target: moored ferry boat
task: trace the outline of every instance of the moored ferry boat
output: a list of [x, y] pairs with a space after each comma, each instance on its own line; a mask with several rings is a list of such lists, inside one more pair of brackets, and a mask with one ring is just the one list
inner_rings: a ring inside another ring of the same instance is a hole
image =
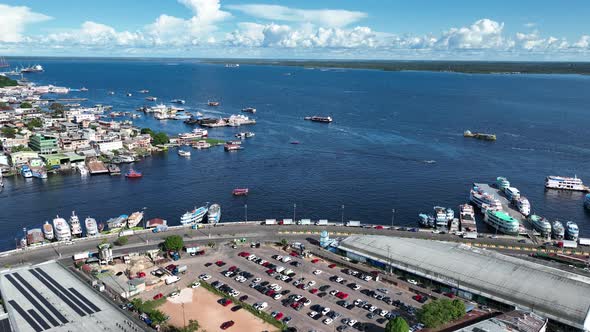
[[531, 209], [530, 203], [528, 199], [526, 197], [522, 196], [520, 198], [516, 200], [516, 205], [520, 213], [527, 217], [530, 215]]
[[586, 194], [585, 197], [584, 204], [585, 208], [590, 210], [590, 194]]
[[203, 218], [208, 211], [208, 206], [206, 205], [187, 212], [182, 215], [180, 219], [180, 223], [183, 225], [189, 225], [198, 223], [202, 222]]
[[470, 192], [470, 201], [483, 211], [483, 205], [487, 205], [488, 208], [496, 209], [501, 210], [502, 206], [501, 202], [495, 198], [490, 194], [484, 191], [478, 187], [474, 185]]
[[143, 212], [142, 212], [136, 211], [138, 212], [134, 212], [128, 217], [127, 222], [127, 227], [130, 228], [136, 227], [143, 219]]
[[572, 191], [584, 191], [588, 189], [583, 183], [581, 179], [577, 178], [577, 176], [573, 177], [574, 178], [569, 177], [555, 176], [548, 176], [545, 181], [545, 187], [549, 189], [574, 190]]
[[54, 239], [54, 232], [53, 227], [47, 220], [44, 225], [42, 227], [44, 236], [46, 240], [50, 241]]
[[469, 204], [465, 204], [460, 206], [459, 221], [460, 219], [460, 227], [461, 231], [468, 232], [475, 232], [477, 231], [474, 211], [473, 207]]
[[432, 216], [427, 214], [421, 213], [417, 216], [419, 217], [419, 222], [422, 227], [435, 227], [435, 218]]
[[70, 216], [70, 220], [69, 218], [71, 230], [71, 235], [74, 237], [81, 237], [82, 233], [82, 228], [78, 217], [73, 210], [71, 218]]
[[98, 233], [98, 227], [97, 223], [95, 219], [90, 217], [87, 217], [85, 220], [86, 236], [96, 236]]
[[519, 221], [515, 219], [502, 210], [486, 209], [484, 215], [484, 221], [493, 228], [502, 233], [512, 235], [517, 235], [520, 229], [520, 225]]
[[39, 243], [42, 243], [44, 240], [44, 236], [42, 230], [39, 228], [34, 228], [36, 229], [31, 229], [27, 231], [26, 238], [27, 245], [31, 245]]
[[435, 222], [437, 227], [448, 227], [450, 221], [454, 219], [454, 211], [451, 209], [438, 206], [435, 206], [434, 209], [435, 213], [434, 218], [435, 216]]
[[551, 224], [552, 228], [552, 236], [556, 239], [560, 240], [564, 238], [565, 234], [565, 230], [563, 225], [558, 219]]
[[214, 204], [209, 207], [208, 212], [208, 223], [213, 224], [215, 224], [219, 222], [221, 217], [221, 208], [219, 204]]
[[552, 228], [550, 222], [545, 218], [538, 215], [532, 214], [534, 215], [530, 215], [528, 219], [531, 223], [534, 229], [540, 233], [541, 233], [542, 237], [546, 238], [550, 237], [552, 232]]
[[510, 187], [510, 182], [504, 177], [497, 177], [496, 182], [497, 188], [503, 191], [507, 188]]
[[565, 238], [572, 241], [577, 241], [577, 240], [579, 236], [579, 230], [578, 226], [575, 222], [571, 221], [567, 221], [566, 223], [565, 230]]
[[517, 188], [513, 187], [507, 187], [504, 191], [505, 194], [508, 200], [511, 202], [515, 201], [520, 198], [520, 192]]
[[53, 224], [55, 232], [55, 238], [59, 241], [70, 241], [71, 239], [71, 233], [70, 228], [68, 224], [65, 219], [61, 218], [58, 216], [53, 220]]
[[123, 214], [118, 217], [112, 218], [107, 221], [107, 225], [110, 230], [121, 228], [126, 226], [126, 224], [128, 217], [127, 215]]

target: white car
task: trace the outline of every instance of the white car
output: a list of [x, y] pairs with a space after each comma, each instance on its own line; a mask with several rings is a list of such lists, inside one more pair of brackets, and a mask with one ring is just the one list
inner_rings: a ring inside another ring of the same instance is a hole
[[349, 320], [347, 324], [352, 327], [354, 325], [357, 323], [357, 320], [352, 319], [350, 320]]
[[254, 279], [253, 280], [254, 283], [258, 283], [262, 281], [263, 280], [259, 277], [258, 277]]
[[229, 294], [234, 297], [236, 297], [240, 295], [240, 292], [236, 290], [233, 291]]
[[291, 257], [287, 256], [285, 256], [284, 258], [283, 256], [282, 262], [286, 263], [292, 260]]
[[322, 271], [320, 270], [317, 270], [313, 271], [313, 273], [314, 275], [318, 275], [322, 273]]
[[262, 265], [268, 261], [262, 260], [257, 264]]
[[312, 280], [310, 281], [309, 281], [307, 285], [309, 286], [313, 286], [317, 283], [313, 280]]
[[311, 304], [311, 300], [307, 299], [303, 304], [305, 306], [309, 306]]
[[436, 230], [432, 230], [432, 233], [435, 234], [439, 234], [440, 232], [441, 231], [434, 229]]
[[351, 288], [356, 291], [360, 289], [361, 287], [357, 284], [356, 284]]
[[167, 297], [171, 298], [175, 298], [179, 296], [179, 292], [176, 292], [176, 291], [172, 293]]
[[369, 312], [373, 312], [378, 308], [374, 306], [370, 306], [368, 310]]
[[258, 308], [255, 309], [259, 310], [263, 310], [267, 308], [268, 307], [268, 303], [264, 302], [260, 304], [259, 304]]
[[326, 318], [323, 322], [324, 324], [328, 325], [332, 323], [334, 321], [330, 318]]
[[318, 313], [314, 311], [311, 311], [308, 315], [312, 318], [313, 318], [318, 315]]
[[282, 294], [278, 293], [276, 294], [272, 297], [276, 300], [280, 300], [278, 299], [282, 298]]
[[339, 277], [338, 277], [334, 280], [339, 283], [343, 280], [343, 278]]
[[390, 312], [386, 310], [382, 310], [380, 313], [380, 316], [384, 317]]
[[373, 279], [371, 276], [365, 276], [364, 279], [365, 281], [369, 281]]
[[321, 314], [322, 312], [322, 315], [325, 315], [331, 311], [331, 309], [327, 307], [326, 307], [322, 310]]
[[276, 257], [276, 260], [280, 260], [278, 261], [282, 260], [283, 256], [279, 255]]
[[303, 296], [298, 294], [298, 296], [297, 294], [294, 298], [295, 301], [299, 301], [302, 297], [303, 299]]
[[333, 296], [334, 296], [340, 291], [336, 289], [333, 290], [328, 293]]
[[199, 278], [204, 281], [206, 281], [212, 278], [211, 277], [211, 276], [206, 274], [202, 274]]
[[200, 287], [201, 283], [200, 285], [200, 282], [196, 282], [192, 284], [191, 287], [192, 288], [196, 288]]
[[253, 255], [251, 255], [246, 258], [250, 261], [251, 261], [257, 258], [256, 256], [252, 254]]
[[412, 279], [408, 279], [407, 282], [413, 285], [418, 285], [418, 282], [417, 281]]
[[282, 287], [276, 284], [272, 284], [271, 283], [270, 288], [275, 291], [279, 291], [283, 288]]

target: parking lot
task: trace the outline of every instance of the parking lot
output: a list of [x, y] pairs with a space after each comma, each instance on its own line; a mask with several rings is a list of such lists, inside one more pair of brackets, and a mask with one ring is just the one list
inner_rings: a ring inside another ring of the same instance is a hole
[[[262, 310], [276, 315], [279, 319], [291, 326], [297, 326], [299, 331], [349, 331], [356, 330], [381, 331], [391, 316], [402, 315], [411, 325], [415, 323], [415, 311], [423, 304], [412, 298], [415, 294], [374, 280], [370, 274], [371, 280], [363, 280], [358, 276], [348, 275], [347, 270], [323, 260], [290, 256], [291, 250], [284, 251], [277, 247], [263, 246], [259, 248], [244, 246], [233, 249], [228, 246], [222, 246], [204, 256], [192, 257], [182, 261], [189, 266], [190, 275], [208, 274], [212, 277], [207, 280], [227, 292], [233, 291], [233, 297], [240, 298], [247, 296], [244, 302], [254, 305], [267, 304]], [[276, 259], [276, 254], [287, 258], [280, 261]]]

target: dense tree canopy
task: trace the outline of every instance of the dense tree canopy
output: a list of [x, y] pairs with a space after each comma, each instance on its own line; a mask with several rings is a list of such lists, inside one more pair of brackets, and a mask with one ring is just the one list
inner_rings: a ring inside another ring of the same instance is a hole
[[465, 305], [461, 300], [457, 299], [452, 301], [448, 299], [437, 299], [423, 306], [421, 310], [418, 313], [419, 320], [429, 328], [435, 328], [444, 324], [462, 317], [465, 315]]
[[165, 238], [164, 247], [166, 250], [175, 251], [181, 251], [184, 246], [184, 242], [182, 237], [178, 235], [172, 235]]
[[409, 330], [409, 326], [408, 324], [402, 317], [398, 316], [388, 322], [385, 328], [385, 332], [408, 332]]

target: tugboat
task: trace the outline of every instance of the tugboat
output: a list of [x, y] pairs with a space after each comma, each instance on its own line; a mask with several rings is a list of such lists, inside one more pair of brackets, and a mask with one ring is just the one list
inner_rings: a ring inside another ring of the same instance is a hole
[[142, 177], [142, 173], [134, 170], [134, 169], [131, 168], [126, 174], [125, 172], [125, 177], [130, 178], [140, 178]]
[[306, 120], [309, 120], [313, 122], [331, 123], [333, 121], [332, 117], [328, 116], [308, 116], [303, 118]]
[[242, 112], [255, 114], [256, 112], [256, 108], [248, 107], [243, 109], [240, 111]]
[[220, 102], [216, 101], [208, 101], [208, 106], [210, 106], [215, 107], [220, 106]]

